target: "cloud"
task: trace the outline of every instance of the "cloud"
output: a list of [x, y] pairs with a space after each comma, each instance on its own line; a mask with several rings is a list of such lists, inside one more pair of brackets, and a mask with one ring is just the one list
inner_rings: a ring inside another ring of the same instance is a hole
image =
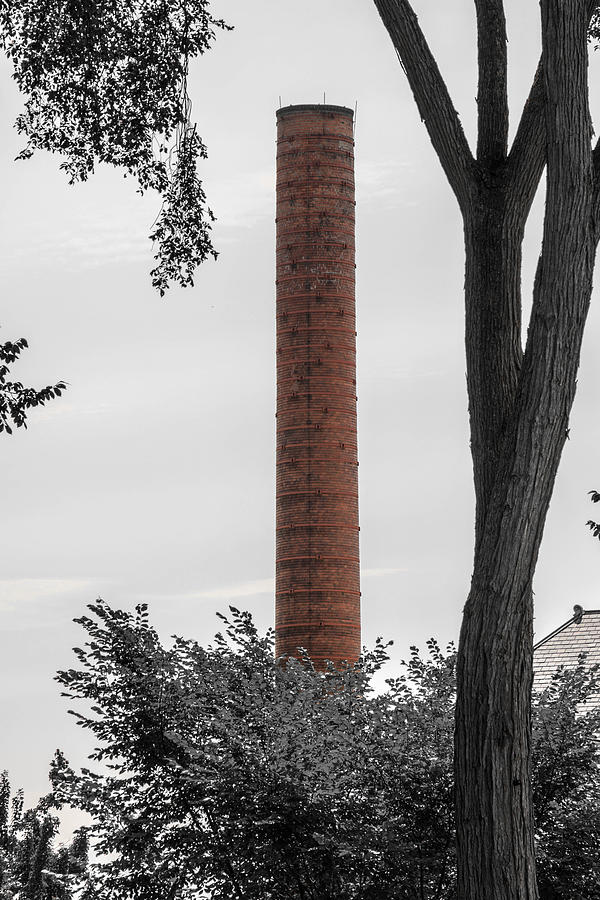
[[53, 231], [40, 222], [25, 236], [16, 234], [3, 258], [3, 267], [24, 265], [24, 261], [61, 267], [70, 271], [99, 267], [107, 263], [134, 262], [141, 260], [150, 261], [152, 257], [148, 235], [151, 223], [146, 221], [147, 215], [140, 216], [140, 210], [123, 210], [122, 223], [106, 217], [80, 217], [67, 229]]
[[369, 569], [361, 569], [361, 577], [380, 577], [394, 575], [408, 572], [408, 568], [371, 568]]
[[[169, 599], [186, 601], [191, 600], [225, 600], [257, 596], [265, 594], [273, 594], [275, 590], [275, 581], [272, 577], [245, 581], [201, 591], [188, 591], [169, 596]], [[370, 568], [361, 570], [361, 577], [371, 578], [395, 575], [409, 570], [402, 568]], [[165, 595], [160, 594], [160, 598], [164, 599]]]
[[227, 600], [236, 598], [257, 596], [274, 592], [274, 577], [246, 581], [219, 587], [219, 586], [206, 590], [194, 590], [175, 593], [151, 593], [145, 592], [138, 594], [138, 599], [143, 602], [162, 601], [167, 600], [171, 601], [210, 600]]
[[[275, 169], [266, 169], [239, 173], [224, 180], [207, 179], [207, 189], [209, 193], [209, 203], [218, 218], [215, 228], [217, 240], [220, 232], [224, 232], [222, 239], [227, 240], [227, 229], [250, 228], [266, 220], [274, 221], [275, 212]], [[407, 197], [407, 185], [411, 185], [407, 178], [408, 164], [394, 160], [372, 162], [357, 160], [356, 179], [357, 196], [361, 204], [374, 202], [391, 206], [401, 203], [406, 206], [413, 204]]]
[[[148, 267], [154, 264], [152, 246], [148, 238], [153, 226], [153, 219], [160, 206], [160, 197], [151, 195], [142, 202], [126, 202], [114, 213], [80, 214], [68, 228], [54, 230], [48, 221], [28, 222], [26, 232], [15, 231], [8, 236], [9, 246], [5, 247], [2, 263], [2, 269], [34, 262], [44, 265], [58, 266], [68, 271], [97, 268], [109, 264], [142, 262]], [[271, 168], [237, 173], [224, 179], [207, 177], [208, 202], [217, 217], [214, 227], [215, 244], [236, 240], [235, 230], [250, 229], [261, 223], [275, 220], [275, 170]], [[407, 164], [393, 160], [372, 162], [359, 160], [357, 167], [357, 193], [360, 203], [377, 203], [381, 206], [413, 205], [407, 196]], [[150, 203], [156, 198], [156, 208]]]
[[115, 405], [107, 402], [87, 403], [84, 398], [79, 402], [69, 402], [62, 398], [59, 403], [51, 403], [42, 407], [38, 407], [35, 412], [35, 418], [43, 421], [54, 419], [58, 417], [67, 417], [92, 416], [95, 418], [109, 414], [114, 410]]
[[[359, 384], [373, 383], [380, 385], [382, 380], [405, 381], [414, 381], [435, 378], [439, 379], [447, 376], [448, 372], [444, 369], [420, 370], [411, 370], [405, 366], [399, 366], [393, 361], [389, 362], [385, 359], [374, 355], [369, 356], [368, 362], [363, 360], [359, 370]], [[367, 356], [366, 351], [362, 356]]]
[[243, 228], [247, 229], [267, 220], [274, 221], [275, 213], [275, 170], [256, 170], [248, 172], [242, 172], [225, 180], [218, 180], [207, 182], [207, 189], [210, 193], [209, 204], [216, 216], [215, 235], [216, 241], [228, 239], [227, 230]]
[[415, 201], [408, 197], [408, 192], [412, 186], [410, 175], [412, 167], [407, 163], [395, 160], [371, 161], [358, 158], [356, 166], [356, 187], [357, 199], [361, 206], [365, 204], [377, 203], [380, 207], [384, 205], [389, 207], [398, 205], [409, 206], [415, 205]]
[[[274, 221], [275, 213], [275, 169], [269, 169], [241, 172], [224, 180], [207, 178], [206, 185], [209, 192], [209, 204], [217, 216], [216, 231], [238, 228], [250, 228], [267, 219]], [[360, 204], [374, 202], [390, 206], [401, 205], [415, 205], [406, 195], [411, 186], [410, 173], [412, 167], [406, 162], [394, 160], [368, 161], [358, 158], [356, 165], [356, 191]]]
[[30, 607], [41, 602], [51, 602], [76, 591], [89, 592], [93, 585], [97, 587], [97, 580], [78, 578], [17, 578], [13, 579], [0, 579], [0, 613], [9, 613], [15, 611], [22, 611], [24, 607]]
[[186, 599], [225, 599], [255, 596], [267, 593], [272, 593], [274, 590], [274, 578], [264, 578], [238, 583], [230, 586], [214, 588], [208, 591], [192, 592], [179, 596]]
[[[149, 268], [154, 265], [152, 245], [149, 238], [161, 201], [158, 195], [150, 194], [139, 202], [125, 202], [113, 213], [83, 213], [74, 218], [67, 228], [56, 229], [46, 219], [27, 223], [27, 231], [17, 228], [10, 234], [0, 268], [4, 270], [33, 263], [59, 267], [70, 272], [116, 264], [142, 262]], [[250, 229], [260, 222], [275, 219], [275, 171], [259, 171], [241, 172], [232, 177], [207, 182], [208, 202], [218, 219], [214, 227], [216, 244], [234, 239], [230, 232], [239, 228]]]

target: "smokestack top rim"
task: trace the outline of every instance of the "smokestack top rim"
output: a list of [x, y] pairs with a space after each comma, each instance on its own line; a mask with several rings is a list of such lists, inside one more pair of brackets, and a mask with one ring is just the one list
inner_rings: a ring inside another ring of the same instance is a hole
[[295, 104], [282, 107], [276, 110], [276, 117], [278, 118], [299, 112], [310, 112], [312, 113], [321, 111], [327, 113], [332, 112], [340, 114], [347, 115], [353, 119], [354, 117], [354, 110], [350, 108], [342, 106], [325, 104]]

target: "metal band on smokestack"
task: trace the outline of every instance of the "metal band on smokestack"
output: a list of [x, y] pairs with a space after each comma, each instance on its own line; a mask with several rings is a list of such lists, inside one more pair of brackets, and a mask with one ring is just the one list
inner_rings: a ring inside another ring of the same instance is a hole
[[298, 646], [306, 649], [317, 668], [323, 668], [326, 660], [356, 662], [361, 650], [360, 620], [355, 299], [355, 218], [353, 110], [327, 105], [297, 105], [277, 110], [277, 202], [276, 227], [277, 375], [276, 575], [276, 656], [297, 655]]

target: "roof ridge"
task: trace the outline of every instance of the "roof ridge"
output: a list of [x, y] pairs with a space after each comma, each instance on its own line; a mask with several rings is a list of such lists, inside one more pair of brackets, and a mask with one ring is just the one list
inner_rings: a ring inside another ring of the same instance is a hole
[[534, 645], [533, 650], [534, 652], [548, 641], [560, 633], [570, 625], [574, 623], [582, 624], [581, 623], [584, 617], [589, 615], [600, 614], [600, 609], [592, 609], [588, 610], [582, 610], [574, 615], [572, 617]]

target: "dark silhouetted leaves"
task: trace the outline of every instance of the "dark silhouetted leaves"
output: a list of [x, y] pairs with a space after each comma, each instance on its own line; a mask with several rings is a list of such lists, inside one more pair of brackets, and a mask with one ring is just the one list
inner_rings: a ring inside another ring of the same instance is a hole
[[[57, 675], [66, 697], [86, 704], [77, 721], [95, 737], [98, 772], [74, 772], [59, 754], [51, 772], [55, 801], [87, 810], [94, 820], [90, 833], [101, 856], [93, 877], [94, 900], [157, 900], [167, 894], [174, 900], [239, 898], [249, 900], [455, 900], [452, 751], [455, 692], [455, 653], [430, 640], [426, 659], [413, 647], [402, 677], [387, 680], [385, 692], [374, 694], [371, 680], [388, 658], [382, 640], [354, 667], [317, 673], [308, 659], [277, 664], [273, 657], [273, 631], [260, 636], [249, 614], [232, 607], [211, 647], [178, 637], [166, 648], [149, 622], [145, 605], [128, 614], [97, 600], [80, 620], [88, 640], [77, 652], [77, 667]], [[572, 852], [578, 839], [585, 848], [599, 838], [598, 747], [594, 734], [600, 724], [600, 714], [575, 714], [597, 687], [597, 677], [581, 667], [573, 673], [559, 673], [545, 693], [535, 698], [533, 741], [537, 832], [543, 884], [552, 888], [571, 878], [575, 897], [592, 898], [585, 884], [597, 885], [600, 863], [587, 849], [577, 857]], [[562, 821], [568, 821], [569, 839], [561, 845]]]
[[[591, 530], [593, 537], [600, 539], [600, 524], [592, 520], [587, 520], [586, 526]], [[600, 495], [597, 491], [593, 490], [588, 492], [590, 496], [591, 502], [596, 503], [600, 501]]]
[[49, 814], [47, 797], [43, 799], [34, 809], [23, 811], [23, 792], [18, 790], [10, 802], [11, 791], [7, 771], [0, 774], [0, 900], [65, 900], [91, 898], [86, 892], [86, 878], [88, 859], [88, 843], [85, 829], [79, 829], [69, 845], [57, 847], [55, 839], [58, 828], [58, 818]]
[[28, 347], [27, 341], [22, 338], [14, 342], [6, 342], [0, 345], [0, 432], [12, 434], [12, 426], [27, 428], [27, 416], [28, 410], [46, 403], [47, 401], [61, 396], [62, 391], [66, 389], [66, 383], [61, 381], [55, 385], [37, 389], [23, 386], [21, 382], [8, 380], [10, 373], [9, 365], [17, 360], [22, 350]]
[[209, 255], [217, 256], [210, 239], [212, 213], [205, 207], [205, 196], [196, 174], [196, 161], [207, 154], [190, 119], [187, 77], [190, 60], [210, 49], [217, 29], [228, 28], [223, 21], [212, 17], [208, 0], [128, 0], [21, 0], [0, 5], [0, 25], [4, 47], [14, 66], [14, 77], [25, 98], [25, 108], [15, 125], [28, 141], [18, 158], [26, 159], [39, 149], [61, 154], [63, 161], [60, 165], [71, 183], [86, 180], [100, 162], [122, 168], [137, 179], [140, 191], [156, 190], [164, 200], [152, 238], [156, 243], [157, 266], [152, 273], [153, 283], [162, 294], [171, 282], [191, 285], [193, 269]]

